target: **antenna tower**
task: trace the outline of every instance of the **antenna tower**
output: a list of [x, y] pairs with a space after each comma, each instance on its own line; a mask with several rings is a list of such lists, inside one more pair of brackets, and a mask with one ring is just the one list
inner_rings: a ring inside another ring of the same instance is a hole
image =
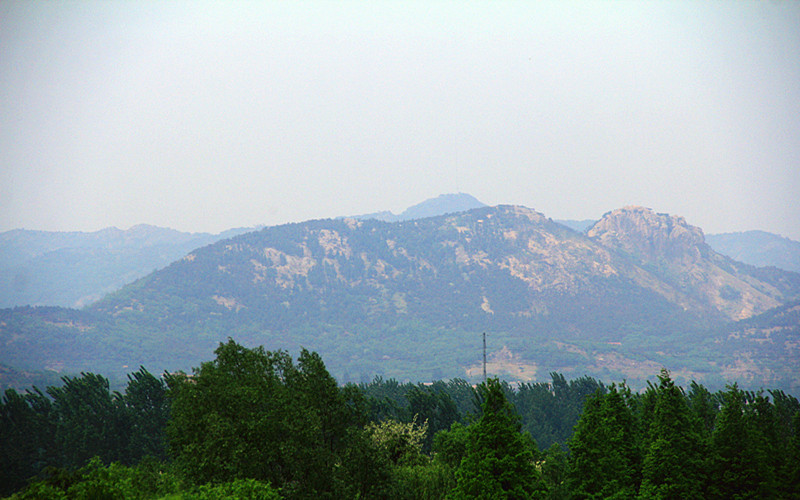
[[486, 366], [486, 334], [487, 333], [483, 332], [483, 375], [484, 381], [485, 383], [487, 379]]

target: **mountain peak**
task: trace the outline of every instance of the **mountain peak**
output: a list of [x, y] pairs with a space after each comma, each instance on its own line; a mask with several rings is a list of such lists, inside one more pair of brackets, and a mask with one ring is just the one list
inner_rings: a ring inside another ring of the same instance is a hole
[[361, 220], [368, 219], [381, 220], [387, 222], [394, 222], [426, 218], [431, 217], [486, 207], [487, 205], [481, 202], [471, 195], [466, 193], [452, 193], [448, 194], [444, 194], [423, 201], [408, 208], [401, 213], [397, 215], [389, 211], [384, 211], [350, 217]]
[[649, 208], [638, 206], [627, 206], [607, 213], [589, 229], [587, 235], [591, 238], [597, 240], [605, 246], [613, 246], [648, 260], [663, 258], [689, 259], [693, 261], [699, 259], [706, 247], [704, 234], [700, 228], [688, 224], [684, 217], [655, 212]]
[[485, 207], [486, 205], [467, 193], [452, 193], [439, 195], [438, 197], [429, 199], [408, 208], [397, 217], [401, 220], [406, 220], [423, 218], [470, 210], [472, 209]]

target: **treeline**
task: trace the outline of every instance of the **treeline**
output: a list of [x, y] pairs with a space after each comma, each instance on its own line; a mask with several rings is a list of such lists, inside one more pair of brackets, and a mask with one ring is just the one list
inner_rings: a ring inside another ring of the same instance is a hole
[[0, 407], [0, 494], [16, 499], [81, 498], [379, 498], [406, 499], [471, 498], [800, 498], [800, 401], [780, 391], [748, 392], [733, 386], [714, 394], [695, 382], [686, 390], [676, 386], [666, 371], [642, 393], [634, 393], [623, 385], [606, 387], [589, 376], [570, 381], [554, 373], [551, 382], [512, 386], [494, 379], [475, 387], [459, 379], [431, 384], [405, 384], [377, 378], [369, 384], [338, 386], [317, 354], [303, 350], [295, 362], [286, 352], [244, 348], [230, 340], [215, 351], [216, 359], [202, 364], [190, 374], [167, 374], [161, 379], [142, 369], [130, 375], [125, 393], [110, 393], [107, 380], [93, 373], [65, 379], [63, 386], [25, 392], [5, 391]]

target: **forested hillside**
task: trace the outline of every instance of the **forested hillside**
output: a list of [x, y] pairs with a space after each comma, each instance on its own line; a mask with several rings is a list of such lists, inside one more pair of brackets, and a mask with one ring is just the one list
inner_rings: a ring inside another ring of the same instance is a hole
[[361, 385], [338, 385], [317, 353], [303, 350], [296, 360], [283, 351], [250, 350], [230, 340], [216, 348], [214, 361], [205, 362], [188, 374], [180, 372], [156, 377], [143, 368], [131, 374], [124, 393], [110, 393], [107, 379], [92, 373], [65, 379], [63, 386], [19, 393], [8, 389], [0, 402], [0, 494], [16, 499], [105, 498], [125, 499], [312, 498], [438, 499], [443, 498], [731, 498], [736, 495], [755, 498], [796, 498], [800, 491], [800, 401], [782, 391], [748, 392], [733, 385], [714, 393], [694, 381], [685, 389], [678, 386], [665, 369], [639, 394], [623, 384], [606, 386], [590, 377], [568, 380], [555, 373], [547, 383], [512, 385], [491, 378], [475, 387], [460, 379], [424, 385], [377, 378]]
[[550, 371], [591, 375], [606, 380], [625, 379], [639, 389], [652, 373], [666, 366], [684, 383], [693, 378], [721, 388], [727, 380], [742, 380], [753, 388], [765, 385], [787, 389], [800, 386], [792, 330], [782, 344], [747, 341], [718, 333], [733, 321], [750, 318], [800, 297], [800, 275], [771, 268], [754, 268], [715, 253], [704, 241], [702, 231], [679, 218], [635, 206], [609, 212], [584, 235], [569, 229], [532, 210], [514, 206], [498, 206], [418, 220], [393, 223], [370, 220], [321, 220], [266, 228], [200, 248], [176, 262], [83, 309], [21, 308], [0, 311], [1, 362], [19, 370], [102, 371], [111, 375], [125, 374], [129, 367], [142, 365], [171, 370], [186, 369], [210, 354], [218, 341], [230, 336], [245, 344], [296, 351], [303, 347], [322, 353], [339, 379], [359, 383], [377, 375], [417, 381], [461, 377], [474, 381], [479, 377], [481, 332], [488, 332], [490, 373], [521, 381], [544, 381]]

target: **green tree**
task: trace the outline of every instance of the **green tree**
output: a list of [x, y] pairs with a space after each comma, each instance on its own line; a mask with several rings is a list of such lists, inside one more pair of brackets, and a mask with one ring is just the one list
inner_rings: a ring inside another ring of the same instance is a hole
[[500, 382], [496, 379], [489, 379], [480, 389], [483, 401], [481, 418], [467, 429], [469, 435], [465, 455], [456, 474], [457, 487], [453, 497], [460, 498], [504, 499], [520, 499], [544, 497], [546, 488], [534, 463], [535, 446], [530, 437], [526, 438], [521, 432], [519, 417], [512, 405], [507, 400]]
[[371, 433], [365, 429], [351, 428], [348, 431], [348, 446], [342, 454], [341, 467], [337, 469], [337, 489], [340, 498], [388, 499], [393, 498], [392, 475], [394, 465], [390, 461], [385, 451], [378, 446], [372, 438]]
[[467, 443], [469, 439], [469, 431], [467, 427], [459, 422], [454, 422], [448, 430], [439, 431], [434, 437], [433, 450], [435, 460], [445, 463], [452, 467], [457, 468], [466, 454]]
[[411, 387], [405, 395], [409, 402], [409, 409], [411, 414], [417, 416], [419, 421], [427, 422], [429, 431], [426, 435], [423, 445], [423, 451], [429, 454], [432, 448], [434, 435], [441, 430], [449, 429], [453, 422], [458, 421], [460, 416], [454, 401], [444, 390], [445, 385], [440, 383], [435, 387], [427, 387], [420, 384]]
[[279, 486], [291, 479], [293, 443], [290, 422], [303, 420], [302, 412], [292, 402], [284, 381], [294, 369], [289, 355], [282, 351], [265, 352], [263, 348], [247, 349], [230, 340], [216, 349], [216, 360], [203, 363], [191, 376], [176, 374], [167, 378], [171, 403], [171, 413], [167, 428], [170, 452], [180, 470], [189, 478], [199, 483], [212, 482], [228, 482], [237, 478], [250, 478], [269, 482]]
[[558, 443], [553, 443], [549, 449], [545, 452], [545, 457], [541, 467], [541, 473], [547, 487], [547, 498], [550, 500], [560, 500], [568, 497], [568, 490], [567, 477], [569, 466], [567, 455]]
[[128, 426], [127, 431], [129, 438], [127, 454], [129, 462], [137, 461], [146, 456], [150, 456], [162, 460], [166, 458], [166, 429], [169, 413], [169, 408], [166, 393], [166, 383], [148, 372], [143, 366], [138, 371], [128, 375], [128, 384], [124, 394], [119, 398]]
[[24, 395], [8, 388], [0, 401], [0, 462], [0, 496], [5, 496], [17, 490], [26, 484], [27, 479], [35, 475], [45, 466], [55, 464], [54, 449], [55, 421], [50, 400], [36, 388]]
[[[366, 403], [354, 387], [339, 388], [317, 354], [302, 350], [296, 367], [289, 355], [283, 351], [269, 352], [260, 347], [252, 349], [245, 348], [230, 340], [217, 348], [215, 361], [203, 363], [191, 376], [177, 374], [168, 378], [171, 413], [167, 428], [170, 452], [178, 468], [189, 478], [198, 483], [223, 483], [238, 479], [253, 479], [273, 485], [289, 498], [339, 498], [352, 491], [375, 492], [382, 473], [372, 469], [382, 464], [370, 465], [368, 458], [376, 456], [359, 431], [365, 420]], [[352, 481], [366, 480], [372, 483], [365, 485], [347, 485], [343, 470], [353, 473]], [[349, 459], [368, 470], [357, 471], [345, 463]]]
[[629, 391], [623, 387], [619, 392], [613, 384], [605, 395], [600, 389], [587, 401], [582, 414], [569, 445], [571, 453], [570, 458], [569, 486], [574, 498], [635, 498], [640, 480], [641, 458], [636, 422], [628, 401]]
[[713, 430], [719, 409], [719, 403], [716, 397], [702, 385], [692, 380], [687, 397], [691, 411], [695, 418], [702, 422], [701, 431], [704, 439], [709, 439]]
[[702, 424], [692, 416], [683, 391], [671, 379], [668, 370], [662, 370], [659, 376], [659, 386], [655, 392], [653, 412], [648, 431], [642, 471], [642, 481], [639, 492], [639, 498], [675, 498], [690, 499], [703, 497], [703, 486], [706, 482], [705, 463], [706, 450], [700, 433], [696, 428]]
[[416, 465], [427, 461], [422, 452], [423, 446], [428, 429], [427, 421], [418, 425], [416, 415], [412, 422], [406, 423], [390, 420], [386, 420], [379, 423], [372, 423], [367, 426], [367, 430], [376, 447], [384, 452], [389, 460], [395, 465]]
[[781, 492], [785, 498], [800, 498], [800, 411], [794, 413], [792, 420], [792, 426], [793, 433], [789, 439], [787, 445], [786, 460], [781, 469]]
[[53, 411], [56, 418], [55, 433], [55, 444], [59, 458], [57, 459], [60, 466], [75, 468], [80, 467], [93, 457], [99, 457], [104, 463], [124, 459], [128, 433], [125, 419], [109, 390], [109, 383], [107, 379], [99, 375], [91, 373], [83, 373], [78, 377], [63, 377], [64, 385], [60, 387], [48, 387], [47, 392], [52, 398]]
[[712, 438], [712, 479], [709, 491], [710, 495], [716, 498], [766, 498], [775, 496], [774, 483], [774, 471], [767, 463], [767, 443], [763, 433], [771, 430], [760, 428], [761, 424], [769, 426], [769, 421], [758, 422], [752, 408], [747, 407], [745, 393], [734, 384], [724, 394], [724, 403], [719, 415]]

